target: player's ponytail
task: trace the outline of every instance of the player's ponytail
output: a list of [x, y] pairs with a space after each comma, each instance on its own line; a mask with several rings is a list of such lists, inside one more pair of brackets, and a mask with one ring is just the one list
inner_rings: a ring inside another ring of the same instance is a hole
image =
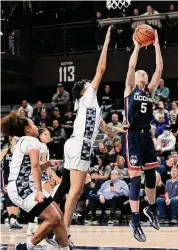
[[15, 111], [13, 111], [8, 115], [6, 116], [1, 119], [1, 133], [5, 136], [16, 136], [20, 137], [25, 135], [25, 127], [29, 125], [29, 123], [28, 118], [24, 117], [20, 117]]

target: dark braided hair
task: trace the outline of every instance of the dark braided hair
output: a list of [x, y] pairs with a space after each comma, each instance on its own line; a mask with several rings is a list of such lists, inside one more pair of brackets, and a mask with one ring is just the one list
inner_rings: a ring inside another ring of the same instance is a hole
[[83, 79], [84, 80], [79, 81], [74, 83], [74, 85], [72, 89], [72, 94], [74, 102], [77, 98], [79, 100], [81, 96], [81, 92], [84, 88], [84, 87], [87, 82], [91, 82], [91, 81]]

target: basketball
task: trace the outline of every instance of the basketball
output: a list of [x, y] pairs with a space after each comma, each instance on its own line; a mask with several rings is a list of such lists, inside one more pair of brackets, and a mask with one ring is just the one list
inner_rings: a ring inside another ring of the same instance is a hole
[[155, 38], [154, 34], [154, 30], [151, 26], [144, 24], [139, 26], [138, 26], [135, 31], [134, 34], [134, 38], [139, 44], [139, 45], [143, 47], [143, 46], [147, 46], [153, 43], [153, 42]]

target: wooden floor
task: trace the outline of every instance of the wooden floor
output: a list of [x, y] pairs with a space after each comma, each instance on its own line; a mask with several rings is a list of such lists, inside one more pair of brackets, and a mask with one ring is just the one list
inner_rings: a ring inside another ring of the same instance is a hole
[[[107, 247], [128, 248], [140, 248], [144, 249], [149, 248], [147, 249], [153, 248], [174, 249], [178, 249], [178, 227], [163, 227], [158, 231], [157, 231], [150, 227], [145, 227], [143, 228], [147, 238], [147, 240], [144, 244], [137, 241], [133, 238], [132, 234], [128, 226], [123, 227], [117, 226], [72, 226], [71, 229], [72, 240], [77, 247], [81, 246], [80, 249], [84, 248], [89, 250], [89, 247]], [[1, 225], [1, 240], [0, 238], [1, 249], [5, 250], [14, 249], [14, 244], [19, 241], [26, 242], [26, 224], [22, 230], [9, 231], [5, 225]], [[43, 249], [50, 249], [44, 246], [49, 244], [44, 241], [39, 244], [45, 248]], [[5, 244], [6, 246], [2, 246]]]

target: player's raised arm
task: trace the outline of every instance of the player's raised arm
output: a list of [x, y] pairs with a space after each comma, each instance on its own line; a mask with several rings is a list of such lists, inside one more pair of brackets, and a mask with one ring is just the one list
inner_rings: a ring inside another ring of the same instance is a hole
[[154, 73], [151, 81], [149, 85], [148, 86], [148, 87], [150, 91], [150, 93], [152, 96], [153, 97], [155, 93], [156, 89], [157, 89], [160, 82], [161, 77], [163, 69], [163, 62], [160, 48], [159, 41], [158, 37], [157, 30], [155, 30], [155, 39], [154, 43], [156, 55], [156, 68], [155, 73]]
[[126, 80], [126, 86], [124, 95], [126, 96], [130, 94], [135, 87], [135, 70], [138, 58], [138, 54], [140, 49], [140, 45], [138, 43], [134, 38], [133, 36], [133, 41], [135, 45], [134, 50], [130, 58], [128, 70]]
[[108, 29], [105, 40], [103, 47], [102, 52], [100, 56], [100, 57], [96, 71], [95, 77], [94, 78], [92, 82], [92, 87], [96, 90], [97, 90], [100, 83], [103, 75], [105, 71], [106, 67], [107, 52], [109, 43], [110, 41], [111, 27], [111, 25]]

